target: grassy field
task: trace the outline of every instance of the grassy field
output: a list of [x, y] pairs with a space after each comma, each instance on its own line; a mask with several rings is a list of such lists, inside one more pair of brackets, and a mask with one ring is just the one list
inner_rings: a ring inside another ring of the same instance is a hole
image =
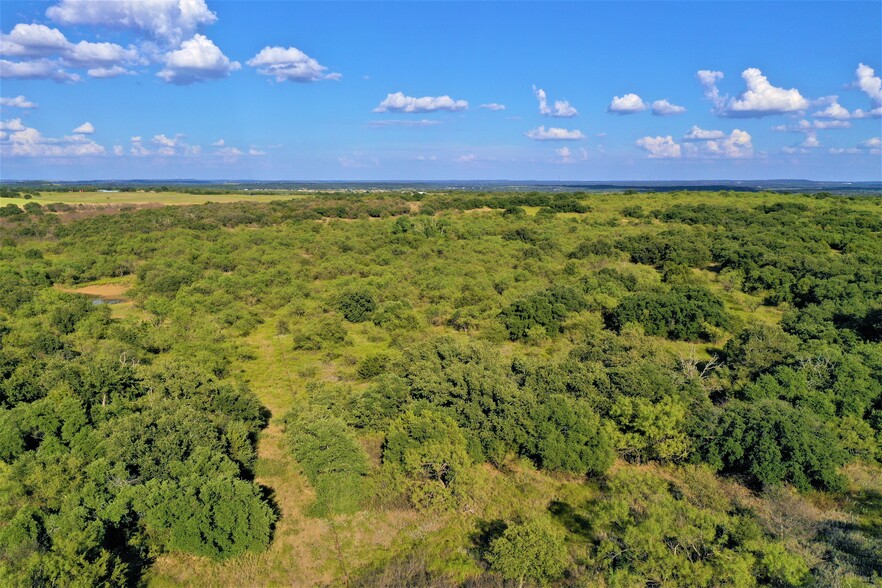
[[274, 200], [298, 198], [303, 196], [284, 192], [253, 195], [236, 192], [218, 195], [208, 195], [177, 192], [160, 192], [144, 191], [142, 192], [43, 192], [39, 197], [27, 200], [22, 198], [3, 198], [0, 204], [15, 204], [21, 206], [29, 202], [36, 202], [43, 205], [53, 203], [62, 203], [70, 205], [82, 204], [87, 205], [123, 205], [127, 204], [138, 205], [150, 204], [181, 205], [202, 204], [208, 202], [216, 202], [220, 203], [245, 201], [258, 202], [268, 202]]

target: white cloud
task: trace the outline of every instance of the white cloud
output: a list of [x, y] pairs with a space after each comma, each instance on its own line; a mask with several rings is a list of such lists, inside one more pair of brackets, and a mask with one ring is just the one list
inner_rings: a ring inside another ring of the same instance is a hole
[[70, 73], [65, 70], [62, 63], [58, 60], [41, 59], [16, 62], [0, 59], [0, 78], [37, 79], [50, 79], [57, 82], [76, 82], [80, 80], [80, 75]]
[[882, 140], [880, 140], [880, 137], [874, 137], [861, 142], [858, 145], [859, 148], [868, 149], [877, 149], [882, 147]]
[[832, 129], [851, 128], [851, 123], [847, 121], [839, 120], [829, 120], [823, 121], [815, 120], [811, 123], [815, 129]]
[[471, 163], [476, 162], [478, 158], [475, 154], [464, 154], [454, 159], [454, 162], [459, 163]]
[[112, 1], [78, 0], [61, 0], [57, 5], [49, 8], [46, 12], [47, 16], [55, 22], [67, 25], [93, 25], [121, 29], [129, 29], [147, 34], [172, 46], [178, 45], [183, 39], [191, 37], [200, 25], [213, 24], [217, 19], [216, 15], [208, 9], [204, 0], [116, 0]]
[[99, 68], [108, 68], [125, 64], [145, 64], [145, 60], [140, 56], [135, 48], [131, 47], [127, 49], [112, 43], [93, 43], [82, 41], [72, 45], [60, 56], [70, 67]]
[[240, 149], [231, 146], [232, 147], [226, 147], [216, 150], [214, 154], [221, 159], [226, 162], [233, 162], [245, 154]]
[[417, 155], [414, 160], [421, 161], [437, 161], [437, 156], [435, 155], [425, 156], [427, 155]]
[[716, 158], [737, 159], [753, 157], [753, 149], [751, 136], [746, 132], [736, 128], [727, 136], [722, 131], [706, 130], [694, 126], [684, 138], [684, 144], [678, 144], [671, 136], [661, 137], [643, 137], [636, 142], [636, 146], [649, 153], [649, 158], [666, 159], [686, 157], [691, 158]]
[[264, 151], [253, 148], [250, 148], [248, 154], [251, 156], [264, 156], [268, 154]]
[[845, 120], [851, 118], [851, 113], [845, 108], [838, 103], [838, 97], [834, 96], [831, 103], [824, 109], [813, 113], [813, 116], [820, 118], [841, 120]]
[[705, 97], [714, 105], [715, 109], [720, 108], [723, 104], [725, 100], [720, 95], [717, 85], [717, 81], [723, 78], [724, 74], [720, 71], [706, 70], [699, 70], [696, 75], [704, 89]]
[[506, 109], [505, 105], [497, 103], [488, 103], [484, 104], [480, 104], [479, 108], [493, 111], [502, 111]]
[[570, 130], [562, 128], [551, 127], [546, 129], [544, 125], [525, 133], [526, 136], [535, 140], [577, 140], [584, 139], [585, 135], [579, 130]]
[[27, 109], [37, 108], [37, 104], [27, 100], [22, 94], [11, 98], [0, 98], [0, 106], [5, 107], [13, 107]]
[[133, 136], [130, 140], [130, 154], [137, 157], [156, 156], [164, 157], [179, 156], [196, 156], [201, 154], [201, 147], [187, 144], [184, 140], [184, 136], [179, 133], [170, 138], [164, 134], [158, 134], [153, 136], [151, 143], [157, 147], [152, 150], [145, 146], [141, 136]]
[[[555, 153], [561, 158], [555, 162], [567, 164], [575, 163], [577, 160], [573, 151], [568, 147], [563, 147], [555, 149]], [[588, 159], [588, 151], [584, 148], [580, 148], [579, 153], [579, 158], [577, 159], [584, 161]]]
[[639, 96], [633, 93], [629, 93], [621, 97], [615, 96], [608, 107], [607, 111], [611, 113], [622, 114], [630, 114], [640, 112], [646, 109], [648, 106]]
[[666, 98], [661, 100], [657, 100], [652, 103], [652, 114], [660, 116], [664, 116], [680, 114], [686, 112], [686, 108], [682, 106], [672, 104]]
[[741, 73], [748, 89], [736, 99], [720, 95], [716, 82], [724, 76], [721, 72], [702, 70], [696, 73], [705, 90], [705, 96], [714, 104], [714, 112], [720, 117], [755, 117], [803, 111], [809, 107], [809, 103], [795, 88], [787, 89], [772, 86], [758, 68], [748, 68]]
[[370, 121], [366, 124], [370, 128], [406, 127], [425, 127], [439, 125], [441, 121], [436, 120], [423, 119], [419, 120], [392, 120]]
[[[122, 64], [142, 64], [146, 63], [134, 47], [124, 48], [119, 45], [105, 42], [97, 43], [82, 41], [75, 44], [71, 42], [57, 29], [52, 29], [44, 25], [34, 24], [17, 24], [8, 35], [0, 33], [0, 56], [24, 59], [18, 62], [5, 62], [5, 69], [11, 70], [2, 77], [25, 77], [33, 79], [44, 78], [59, 81], [74, 81], [75, 76], [64, 71], [64, 67], [90, 68], [89, 73], [92, 77], [110, 77], [130, 72], [122, 67]], [[57, 61], [48, 60], [49, 57], [58, 57]]]
[[183, 42], [178, 50], [166, 54], [165, 68], [156, 75], [168, 83], [183, 85], [226, 77], [233, 71], [240, 69], [241, 65], [225, 56], [213, 42], [203, 35], [196, 34], [192, 39]]
[[749, 158], [753, 156], [752, 138], [750, 134], [739, 129], [735, 129], [727, 136], [701, 141], [692, 141], [685, 144], [684, 148], [686, 157], [705, 158], [719, 158], [736, 159]]
[[363, 152], [354, 152], [349, 156], [342, 156], [338, 158], [341, 166], [345, 168], [354, 168], [358, 169], [363, 168], [376, 168], [380, 166], [380, 162], [376, 157], [370, 156]]
[[859, 143], [856, 147], [850, 148], [832, 148], [828, 150], [829, 153], [834, 155], [843, 154], [859, 154], [882, 155], [882, 140], [878, 137], [874, 137]]
[[142, 138], [139, 136], [135, 136], [130, 139], [130, 152], [133, 156], [140, 157], [147, 156], [151, 154], [151, 153], [143, 144]]
[[534, 84], [533, 91], [538, 101], [540, 114], [547, 116], [566, 118], [577, 116], [578, 112], [567, 100], [555, 100], [553, 107], [549, 107], [546, 93], [543, 89], [537, 88]]
[[246, 62], [249, 66], [256, 68], [259, 74], [275, 77], [276, 82], [291, 81], [304, 83], [325, 80], [339, 80], [342, 76], [338, 73], [325, 73], [327, 67], [321, 65], [313, 58], [296, 48], [271, 47], [267, 46], [254, 57]]
[[122, 145], [114, 145], [112, 149], [114, 155], [116, 156], [120, 156], [124, 155], [124, 149]]
[[821, 130], [847, 128], [851, 128], [851, 122], [844, 120], [816, 120], [810, 121], [803, 119], [794, 125], [777, 125], [771, 128], [773, 131], [782, 132], [802, 132], [806, 133]]
[[857, 109], [852, 113], [852, 117], [857, 119], [864, 118], [878, 118], [882, 117], [882, 107], [878, 107], [868, 111], [864, 111], [861, 109]]
[[19, 118], [15, 118], [7, 121], [0, 121], [0, 131], [6, 131], [15, 132], [22, 131], [26, 128]]
[[658, 159], [681, 158], [681, 146], [674, 141], [671, 135], [664, 137], [659, 136], [653, 137], [647, 136], [637, 140], [635, 145], [649, 154], [649, 158]]
[[806, 134], [805, 140], [800, 144], [801, 147], [806, 148], [811, 148], [820, 147], [821, 145], [817, 137], [817, 132], [811, 131]]
[[882, 78], [875, 75], [874, 69], [860, 62], [856, 70], [856, 79], [854, 86], [862, 91], [870, 97], [876, 107], [882, 106]]
[[73, 130], [73, 133], [80, 134], [94, 134], [95, 130], [94, 126], [90, 122], [86, 122], [81, 125]]
[[372, 111], [380, 113], [387, 112], [419, 113], [437, 111], [460, 111], [468, 109], [468, 102], [464, 100], [453, 100], [450, 96], [446, 95], [435, 97], [430, 96], [418, 98], [406, 96], [401, 92], [391, 93]]
[[46, 138], [36, 129], [24, 126], [17, 118], [0, 124], [0, 129], [7, 131], [0, 135], [0, 154], [4, 157], [76, 157], [101, 155], [105, 153], [105, 148], [81, 134], [59, 138]]
[[50, 28], [44, 25], [20, 23], [14, 26], [9, 34], [0, 34], [0, 55], [7, 57], [48, 57], [68, 50], [71, 44], [59, 30]]
[[156, 144], [161, 146], [170, 147], [175, 147], [179, 142], [179, 137], [171, 138], [168, 137], [164, 134], [158, 134], [153, 137], [152, 141]]
[[722, 139], [726, 136], [724, 132], [719, 130], [706, 130], [694, 125], [687, 134], [683, 138], [684, 141], [698, 141]]
[[219, 147], [223, 147], [225, 145], [225, 141], [224, 139], [220, 139], [211, 144], [211, 146]]
[[134, 75], [135, 72], [126, 69], [126, 68], [116, 65], [111, 67], [101, 67], [88, 69], [87, 74], [93, 78], [113, 78], [122, 75]]

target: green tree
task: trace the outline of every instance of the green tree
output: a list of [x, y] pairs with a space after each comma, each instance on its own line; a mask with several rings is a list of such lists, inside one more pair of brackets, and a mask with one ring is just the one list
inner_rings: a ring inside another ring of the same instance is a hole
[[508, 526], [501, 536], [492, 541], [485, 557], [491, 569], [508, 579], [517, 581], [519, 587], [524, 586], [525, 581], [543, 582], [561, 577], [569, 562], [569, 555], [566, 546], [563, 531], [548, 517], [543, 516], [522, 522], [514, 523]]

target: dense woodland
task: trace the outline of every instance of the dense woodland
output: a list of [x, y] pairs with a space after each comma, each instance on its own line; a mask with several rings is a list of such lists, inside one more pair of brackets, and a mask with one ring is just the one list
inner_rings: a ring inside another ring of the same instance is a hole
[[[663, 194], [448, 193], [305, 197], [275, 202], [176, 206], [79, 217], [36, 196], [24, 207], [0, 206], [0, 584], [7, 586], [237, 585], [400, 586], [734, 586], [880, 586], [882, 578], [882, 198], [674, 191]], [[81, 286], [115, 287], [115, 301], [76, 293]]]

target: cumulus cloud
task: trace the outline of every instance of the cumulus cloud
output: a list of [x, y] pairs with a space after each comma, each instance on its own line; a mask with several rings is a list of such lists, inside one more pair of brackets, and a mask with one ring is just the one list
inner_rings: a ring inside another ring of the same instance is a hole
[[658, 159], [681, 158], [681, 146], [673, 140], [672, 136], [669, 135], [664, 137], [658, 136], [654, 137], [648, 136], [638, 139], [635, 144], [639, 148], [647, 152], [649, 158]]
[[94, 134], [95, 130], [94, 126], [88, 121], [73, 130], [73, 133], [80, 134]]
[[882, 154], [882, 140], [878, 137], [874, 137], [859, 143], [856, 147], [848, 148], [832, 148], [828, 150], [829, 153], [837, 155], [840, 154], [861, 154], [878, 155]]
[[0, 106], [5, 107], [11, 107], [29, 109], [37, 108], [37, 104], [28, 100], [22, 94], [14, 97], [8, 98], [4, 97], [0, 99]]
[[66, 71], [62, 63], [57, 60], [44, 59], [23, 61], [16, 62], [3, 59], [0, 59], [0, 78], [29, 79], [47, 79], [59, 82], [76, 82], [81, 80], [79, 75]]
[[558, 163], [566, 163], [564, 164], [574, 163], [579, 160], [584, 161], [588, 159], [588, 151], [584, 148], [579, 149], [578, 159], [576, 153], [572, 151], [569, 147], [563, 147], [555, 149], [555, 153], [561, 158], [555, 161]]
[[387, 96], [373, 111], [378, 113], [389, 112], [416, 113], [439, 111], [460, 111], [468, 109], [468, 102], [464, 100], [454, 100], [450, 96], [446, 95], [435, 97], [428, 96], [419, 98], [411, 97], [407, 96], [401, 92], [387, 94]]
[[474, 154], [466, 154], [456, 157], [453, 162], [460, 163], [472, 163], [477, 161], [478, 157]]
[[800, 145], [801, 147], [806, 148], [814, 148], [822, 146], [818, 139], [816, 131], [811, 131], [806, 133], [806, 136], [804, 140]]
[[124, 155], [124, 149], [122, 145], [114, 145], [112, 149], [114, 155], [116, 156], [120, 156]]
[[[44, 25], [34, 24], [17, 24], [9, 34], [0, 34], [0, 56], [22, 59], [17, 62], [7, 62], [12, 73], [6, 77], [20, 77], [52, 79], [59, 81], [73, 81], [76, 76], [65, 71], [64, 67], [89, 68], [88, 74], [93, 77], [112, 77], [130, 72], [121, 66], [147, 63], [134, 47], [125, 48], [119, 45], [105, 42], [95, 43], [84, 41], [72, 43], [57, 29], [52, 29]], [[50, 57], [57, 58], [53, 62]]]
[[260, 74], [274, 77], [277, 82], [290, 81], [305, 83], [323, 80], [339, 80], [342, 76], [338, 73], [326, 73], [327, 67], [321, 65], [314, 59], [295, 47], [271, 47], [267, 46], [254, 57], [246, 62], [249, 66], [256, 68]]
[[505, 105], [497, 103], [488, 103], [484, 104], [480, 104], [479, 108], [493, 111], [502, 111], [506, 109]]
[[250, 148], [248, 152], [249, 156], [264, 156], [268, 154], [264, 151], [253, 148]]
[[639, 96], [633, 93], [629, 93], [621, 97], [615, 96], [611, 102], [607, 110], [608, 112], [618, 114], [630, 114], [640, 112], [646, 109], [648, 106]]
[[47, 16], [55, 22], [67, 25], [90, 25], [132, 30], [146, 34], [170, 46], [176, 46], [183, 40], [192, 36], [199, 26], [211, 24], [217, 20], [216, 15], [209, 10], [204, 0], [116, 0], [112, 1], [78, 0], [61, 0], [58, 4], [49, 8], [46, 12]]
[[856, 78], [854, 86], [862, 91], [870, 97], [876, 107], [882, 106], [882, 78], [876, 76], [873, 68], [860, 62], [855, 72]]
[[225, 140], [223, 139], [219, 139], [211, 144], [212, 146], [219, 147], [223, 147], [225, 144]]
[[680, 114], [686, 112], [686, 108], [682, 106], [672, 104], [667, 99], [657, 100], [652, 103], [652, 115], [665, 116]]
[[717, 108], [723, 106], [725, 100], [721, 97], [716, 83], [725, 76], [721, 71], [707, 70], [700, 70], [695, 74], [704, 89], [705, 97]]
[[156, 134], [150, 141], [153, 147], [152, 149], [147, 146], [141, 136], [133, 136], [130, 140], [130, 154], [137, 157], [157, 156], [159, 157], [186, 156], [190, 157], [200, 155], [202, 151], [200, 146], [188, 144], [184, 139], [184, 135], [178, 134], [170, 137], [164, 134]]
[[578, 112], [567, 100], [555, 100], [553, 106], [549, 107], [546, 93], [543, 89], [537, 88], [534, 84], [533, 90], [538, 102], [540, 114], [546, 116], [566, 118], [577, 116]]
[[875, 137], [868, 139], [859, 143], [858, 147], [865, 149], [879, 149], [882, 145], [882, 140], [880, 140], [880, 137]]
[[72, 43], [58, 30], [37, 24], [17, 24], [9, 34], [0, 34], [0, 56], [22, 59], [19, 61], [3, 60], [0, 64], [0, 77], [32, 79], [49, 79], [60, 82], [78, 81], [80, 76], [68, 72], [65, 68], [88, 68], [87, 74], [91, 77], [104, 78], [132, 73], [122, 65], [143, 64], [144, 60], [133, 47], [126, 48], [112, 43], [94, 43], [83, 41]]
[[408, 127], [426, 127], [438, 125], [442, 121], [425, 119], [419, 120], [391, 120], [371, 121], [366, 124], [370, 128]]
[[77, 134], [60, 138], [51, 138], [45, 137], [37, 130], [23, 125], [19, 119], [14, 119], [0, 123], [0, 154], [4, 157], [74, 157], [102, 155], [106, 152], [105, 148], [81, 134]]
[[698, 141], [722, 139], [726, 136], [724, 132], [719, 130], [706, 130], [694, 125], [687, 134], [683, 138], [684, 141]]
[[713, 130], [705, 130], [695, 126], [684, 137], [682, 145], [673, 140], [672, 136], [660, 137], [643, 137], [636, 142], [636, 146], [647, 152], [650, 158], [720, 158], [733, 159], [748, 158], [753, 156], [752, 138], [748, 133], [739, 129], [735, 129], [728, 135], [721, 131]]
[[166, 82], [181, 85], [227, 77], [233, 71], [240, 69], [241, 65], [225, 56], [213, 42], [203, 35], [197, 34], [192, 39], [183, 42], [178, 50], [167, 53], [165, 60], [165, 69], [155, 74]]
[[758, 68], [748, 68], [741, 73], [748, 89], [738, 97], [730, 98], [719, 93], [716, 82], [724, 76], [721, 72], [705, 70], [698, 71], [696, 75], [705, 89], [705, 96], [714, 104], [714, 112], [720, 117], [756, 117], [804, 111], [809, 107], [809, 102], [794, 88], [786, 89], [773, 86]]
[[831, 101], [825, 109], [814, 112], [812, 116], [819, 118], [830, 119], [845, 120], [851, 118], [851, 113], [845, 108], [838, 103], [838, 96], [833, 96]]
[[752, 139], [750, 134], [739, 129], [734, 129], [728, 136], [702, 141], [693, 141], [686, 144], [684, 148], [686, 157], [700, 157], [737, 159], [753, 157]]
[[573, 140], [580, 140], [586, 137], [580, 130], [570, 130], [562, 128], [552, 127], [546, 129], [544, 125], [526, 132], [525, 135], [530, 138], [536, 140], [550, 141]]
[[852, 118], [878, 118], [882, 117], [882, 107], [878, 107], [868, 111], [865, 111], [861, 109], [856, 109], [852, 114]]
[[130, 140], [130, 154], [137, 157], [142, 157], [150, 155], [151, 153], [143, 144], [142, 138], [139, 136], [133, 136]]
[[5, 121], [0, 121], [0, 131], [16, 132], [25, 130], [25, 126], [19, 118], [15, 118]]
[[0, 34], [0, 55], [7, 57], [48, 57], [68, 50], [71, 44], [59, 30], [50, 28], [44, 25], [36, 24], [26, 24], [22, 23], [14, 26], [9, 34]]

